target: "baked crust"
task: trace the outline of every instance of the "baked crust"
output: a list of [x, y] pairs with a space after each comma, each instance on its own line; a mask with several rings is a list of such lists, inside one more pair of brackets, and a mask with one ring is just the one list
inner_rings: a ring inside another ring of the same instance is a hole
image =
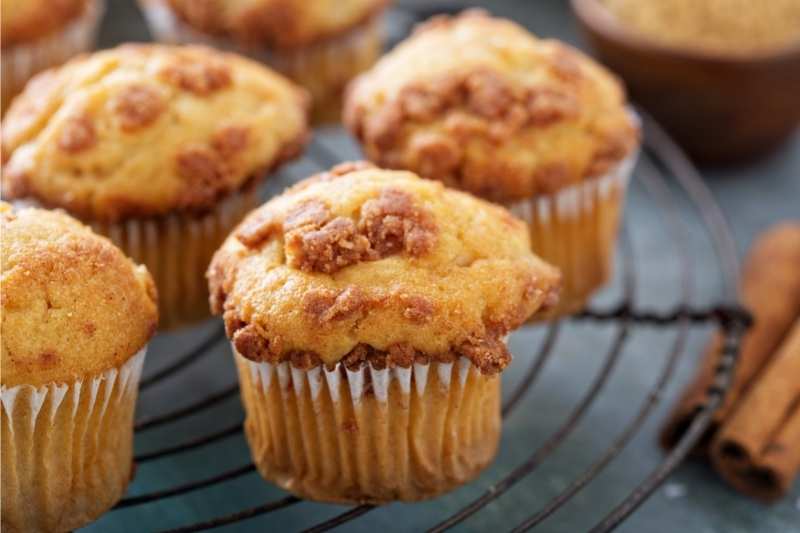
[[3, 0], [0, 4], [1, 15], [0, 22], [2, 26], [0, 41], [3, 47], [18, 45], [49, 34], [62, 28], [83, 13], [88, 0]]
[[30, 208], [15, 210], [8, 204], [0, 202], [0, 227], [2, 231], [2, 329], [0, 336], [2, 351], [2, 386], [13, 386], [21, 384], [39, 385], [52, 382], [69, 382], [113, 368], [118, 368], [145, 345], [154, 333], [158, 319], [155, 286], [145, 267], [135, 265], [106, 238], [96, 235], [87, 227], [63, 213]]
[[640, 134], [625, 106], [624, 89], [612, 74], [570, 46], [556, 41], [538, 39], [513, 22], [491, 17], [479, 10], [471, 10], [454, 17], [444, 16], [434, 17], [350, 85], [345, 101], [344, 122], [362, 143], [368, 157], [384, 167], [408, 169], [495, 201], [511, 201], [552, 192], [602, 174], [635, 149]]
[[301, 366], [361, 360], [366, 352], [374, 361], [402, 351], [410, 361], [418, 357], [446, 358], [468, 357], [485, 372], [499, 372], [510, 359], [501, 338], [539, 309], [555, 304], [560, 278], [556, 270], [531, 254], [525, 225], [502, 208], [406, 172], [382, 170], [363, 163], [341, 165], [302, 182], [248, 215], [216, 254], [208, 270], [212, 312], [223, 315], [227, 332], [240, 355], [258, 361], [302, 361]]
[[[339, 36], [364, 23], [385, 8], [390, 0], [167, 0], [177, 16], [194, 28], [205, 33], [227, 36], [243, 44], [284, 48], [301, 47]], [[150, 0], [139, 0], [146, 3]]]
[[3, 172], [3, 194], [8, 198], [32, 197], [47, 207], [61, 207], [84, 219], [112, 222], [131, 217], [154, 216], [176, 211], [202, 211], [214, 206], [219, 199], [299, 153], [308, 137], [306, 92], [267, 68], [241, 57], [195, 46], [127, 45], [82, 57], [36, 76], [8, 110], [2, 126]]

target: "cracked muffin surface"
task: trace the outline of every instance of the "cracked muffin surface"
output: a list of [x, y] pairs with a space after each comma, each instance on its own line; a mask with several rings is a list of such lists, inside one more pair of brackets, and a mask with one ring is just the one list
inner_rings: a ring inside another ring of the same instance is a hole
[[13, 386], [22, 383], [36, 385], [52, 382], [68, 382], [118, 367], [142, 348], [154, 333], [157, 321], [156, 294], [153, 282], [145, 267], [136, 265], [107, 239], [94, 233], [87, 227], [64, 213], [31, 208], [15, 210], [7, 203], [0, 203], [0, 218], [2, 262], [2, 331], [0, 335], [2, 350], [2, 385]]
[[155, 216], [177, 211], [203, 211], [215, 205], [220, 198], [263, 176], [263, 172], [298, 154], [307, 136], [307, 97], [304, 91], [264, 66], [238, 56], [196, 46], [136, 45], [127, 45], [81, 57], [36, 76], [9, 109], [2, 124], [3, 193], [6, 198], [32, 198], [49, 207], [61, 207], [82, 218], [112, 222], [131, 217]]
[[412, 170], [425, 177], [435, 179], [495, 201], [506, 202], [554, 192], [606, 172], [634, 150], [638, 142], [638, 128], [626, 108], [624, 88], [610, 72], [573, 48], [556, 40], [536, 38], [514, 22], [492, 17], [479, 10], [469, 10], [457, 16], [438, 16], [423, 24], [412, 35], [351, 84], [345, 102], [344, 122], [360, 141], [368, 157], [383, 167]]
[[532, 255], [525, 225], [502, 208], [403, 171], [386, 171], [365, 163], [347, 163], [307, 179], [252, 212], [229, 237], [214, 258], [208, 271], [212, 311], [224, 315], [227, 332], [238, 352], [251, 360], [275, 362], [289, 360], [301, 367], [368, 360], [404, 366], [418, 358], [446, 360], [466, 355], [484, 372], [500, 371], [510, 359], [502, 338], [539, 309], [555, 304], [560, 280], [557, 270]]

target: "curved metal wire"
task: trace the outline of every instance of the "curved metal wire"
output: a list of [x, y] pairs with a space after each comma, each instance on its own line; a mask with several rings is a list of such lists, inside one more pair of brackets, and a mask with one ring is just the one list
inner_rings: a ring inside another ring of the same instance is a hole
[[[641, 176], [650, 196], [656, 200], [666, 215], [672, 241], [677, 243], [681, 260], [681, 280], [682, 302], [669, 311], [638, 310], [632, 304], [633, 292], [621, 304], [605, 310], [588, 310], [572, 318], [618, 323], [619, 328], [603, 363], [584, 395], [561, 426], [525, 461], [477, 499], [448, 519], [434, 526], [431, 531], [442, 531], [460, 522], [498, 497], [536, 469], [569, 435], [585, 415], [613, 371], [624, 346], [627, 333], [633, 325], [677, 326], [678, 330], [657, 379], [634, 416], [607, 448], [565, 489], [518, 525], [515, 531], [525, 531], [543, 522], [583, 489], [616, 458], [641, 429], [670, 379], [677, 361], [683, 354], [687, 328], [691, 323], [717, 321], [722, 326], [726, 341], [714, 385], [709, 389], [708, 401], [678, 445], [642, 482], [599, 522], [593, 531], [610, 531], [634, 511], [680, 463], [704, 431], [728, 387], [737, 356], [739, 341], [746, 327], [745, 314], [736, 304], [738, 269], [735, 247], [723, 215], [698, 173], [669, 138], [647, 114], [640, 111], [645, 131], [644, 153], [659, 165]], [[664, 179], [658, 176], [661, 170], [671, 174], [698, 210], [714, 244], [724, 278], [725, 298], [723, 305], [703, 309], [692, 307], [687, 300], [687, 272], [691, 271], [674, 205]], [[209, 477], [122, 500], [116, 508], [140, 505], [203, 489], [247, 475], [256, 469], [251, 463]], [[504, 403], [503, 415], [508, 416], [532, 387], [554, 350], [561, 325], [551, 325], [539, 350], [520, 382]], [[141, 419], [136, 424], [136, 430], [141, 431], [173, 422], [195, 414], [235, 395], [238, 387], [231, 385], [218, 392], [168, 412]], [[199, 531], [236, 523], [288, 507], [302, 501], [292, 495], [251, 508], [168, 531]], [[185, 369], [212, 351], [213, 346], [225, 337], [220, 326], [198, 345], [166, 367], [143, 379], [141, 388], [145, 390]], [[240, 433], [242, 424], [238, 424], [159, 450], [138, 455], [136, 462], [146, 462], [197, 448]], [[315, 533], [337, 527], [368, 513], [376, 507], [361, 504], [307, 529]], [[316, 139], [306, 152], [313, 162], [324, 170], [341, 160], [337, 152]], [[624, 233], [624, 259], [634, 273], [634, 263], [628, 235]]]
[[218, 325], [211, 334], [194, 348], [171, 364], [149, 376], [142, 379], [140, 386], [140, 391], [144, 391], [149, 388], [199, 360], [202, 357], [210, 353], [213, 346], [225, 338], [224, 328]]
[[725, 280], [724, 289], [726, 298], [736, 312], [727, 317], [722, 316], [720, 324], [724, 338], [722, 353], [716, 371], [714, 382], [709, 390], [706, 403], [696, 416], [686, 432], [660, 465], [600, 522], [592, 529], [593, 533], [610, 532], [640, 506], [664, 481], [674, 471], [705, 432], [730, 385], [738, 358], [741, 339], [749, 326], [746, 311], [736, 307], [738, 302], [737, 291], [739, 270], [735, 244], [722, 213], [714, 201], [711, 193], [689, 161], [654, 120], [642, 112], [645, 135], [654, 141], [647, 146], [676, 177], [698, 208], [712, 237]]
[[207, 396], [185, 406], [165, 413], [143, 418], [135, 423], [134, 428], [136, 432], [144, 431], [200, 412], [238, 394], [239, 388], [238, 383], [234, 383], [218, 392]]
[[203, 436], [191, 439], [187, 441], [158, 450], [137, 455], [133, 460], [137, 463], [141, 463], [165, 457], [174, 454], [181, 453], [201, 447], [231, 436], [239, 434], [243, 431], [242, 422], [240, 421], [232, 425]]
[[[476, 499], [446, 519], [426, 531], [430, 533], [439, 533], [456, 526], [499, 497], [524, 478], [533, 472], [549, 454], [553, 452], [572, 432], [578, 425], [593, 403], [595, 398], [606, 384], [622, 353], [624, 344], [629, 331], [630, 321], [624, 317], [619, 323], [619, 328], [611, 347], [608, 351], [604, 362], [587, 391], [560, 427], [521, 464], [498, 482], [491, 485]], [[623, 281], [624, 287], [622, 307], [633, 307], [635, 295], [636, 275], [629, 235], [626, 230], [624, 234], [625, 250], [623, 265], [624, 269]]]
[[658, 488], [686, 457], [703, 435], [711, 421], [716, 410], [721, 403], [730, 384], [738, 355], [741, 338], [747, 329], [747, 325], [739, 324], [724, 328], [725, 341], [719, 363], [716, 370], [715, 381], [709, 391], [707, 403], [694, 419], [684, 436], [662, 462], [630, 495], [607, 514], [605, 518], [592, 529], [590, 533], [605, 533], [613, 530], [632, 513]]
[[255, 465], [253, 463], [229, 470], [215, 476], [176, 486], [171, 488], [131, 497], [125, 498], [116, 505], [114, 509], [129, 507], [172, 497], [194, 491], [220, 483], [237, 478], [255, 471]]
[[303, 533], [321, 533], [340, 526], [371, 511], [377, 507], [375, 505], [362, 505], [356, 506], [345, 512], [315, 526], [303, 530]]
[[275, 501], [269, 502], [260, 506], [252, 508], [246, 510], [210, 520], [177, 528], [165, 530], [161, 533], [186, 533], [207, 530], [253, 518], [263, 514], [279, 510], [290, 506], [300, 502], [299, 498], [290, 495]]
[[[667, 312], [639, 311], [628, 301], [605, 311], [590, 310], [578, 315], [577, 319], [584, 319], [619, 322], [621, 327], [603, 366], [587, 392], [562, 426], [536, 451], [527, 460], [476, 500], [449, 519], [435, 526], [431, 531], [442, 531], [458, 523], [501, 495], [534, 470], [567, 437], [590, 407], [614, 368], [630, 324], [678, 325], [679, 331], [653, 390], [649, 392], [637, 413], [612, 444], [589, 468], [539, 511], [521, 522], [516, 530], [523, 531], [534, 527], [560, 508], [601, 472], [622, 450], [635, 435], [658, 400], [661, 392], [672, 374], [677, 357], [682, 353], [685, 331], [689, 323], [719, 320], [736, 315], [737, 307], [723, 306], [704, 309], [692, 308], [685, 300]], [[597, 525], [596, 531], [610, 531], [626, 517], [674, 470], [699, 434], [725, 391], [735, 361], [738, 339], [744, 328], [740, 321], [734, 320], [727, 325], [730, 331], [725, 356], [721, 362], [715, 387], [710, 391], [708, 404], [695, 421], [681, 443], [640, 485]], [[208, 478], [124, 500], [118, 507], [138, 505], [200, 489], [231, 480], [253, 471], [253, 465], [246, 465]], [[507, 416], [535, 382], [553, 351], [560, 326], [552, 324], [539, 351], [520, 383], [504, 404], [503, 411]], [[256, 517], [298, 502], [297, 498], [290, 496], [211, 520], [189, 525], [173, 531], [199, 531]], [[140, 421], [136, 428], [140, 430], [178, 420], [235, 394], [235, 387], [231, 386], [185, 407]], [[208, 444], [241, 432], [241, 424], [167, 448], [138, 456], [137, 461], [148, 461]], [[149, 379], [147, 383], [154, 383], [180, 370], [202, 353], [200, 347], [211, 348], [219, 338], [212, 336], [198, 347]], [[315, 532], [332, 529], [371, 511], [374, 507], [365, 505], [354, 507], [308, 529]], [[662, 182], [651, 195], [658, 200], [666, 192]], [[685, 188], [696, 205], [704, 205], [705, 197], [698, 197]], [[675, 206], [660, 209], [674, 219]], [[658, 147], [648, 146], [651, 155], [658, 158]], [[722, 255], [730, 244], [716, 244]], [[673, 233], [671, 239], [680, 244], [682, 240]], [[736, 276], [736, 269], [728, 268], [729, 275]], [[707, 218], [708, 225], [716, 223]], [[328, 149], [323, 147], [319, 156]]]
[[542, 344], [538, 353], [533, 362], [515, 390], [504, 403], [502, 407], [501, 413], [503, 417], [507, 416], [513, 411], [535, 382], [552, 354], [560, 329], [560, 322], [554, 322], [549, 325], [547, 334]]
[[[719, 319], [729, 313], [726, 307], [702, 309], [691, 308], [685, 300], [672, 310], [665, 312], [640, 312], [628, 301], [605, 311], [586, 311], [575, 318], [620, 322], [626, 331], [631, 324], [678, 325], [680, 330], [654, 388], [648, 395], [634, 418], [606, 451], [564, 491], [519, 525], [518, 530], [526, 530], [543, 521], [582, 489], [619, 454], [647, 417], [672, 373], [676, 359], [683, 350], [683, 332], [689, 323]], [[610, 353], [587, 393], [567, 420], [547, 441], [522, 464], [480, 498], [449, 519], [435, 526], [431, 531], [442, 531], [460, 522], [499, 496], [531, 472], [569, 435], [593, 402], [615, 365], [626, 335], [618, 332]], [[651, 476], [598, 525], [598, 531], [607, 531], [628, 515], [678, 465], [684, 445], [676, 449]], [[553, 350], [560, 326], [552, 324], [537, 355], [518, 386], [503, 405], [503, 413], [508, 415], [536, 380]], [[233, 479], [252, 471], [252, 466], [248, 465], [198, 481], [127, 499], [120, 506], [136, 505], [197, 490]], [[196, 531], [253, 518], [298, 502], [295, 497], [281, 499], [212, 520], [186, 526], [177, 531]], [[235, 388], [228, 388], [183, 408], [141, 421], [139, 430], [179, 419], [234, 394]], [[191, 441], [137, 457], [139, 461], [151, 460], [207, 444], [242, 431], [237, 425]], [[356, 506], [309, 529], [316, 532], [335, 528], [372, 510], [373, 506]], [[708, 409], [713, 409], [713, 394], [720, 395], [726, 384], [723, 378], [730, 375], [733, 355], [725, 359], [720, 369], [719, 389], [712, 392]], [[674, 219], [674, 207], [665, 208], [661, 209]], [[650, 195], [658, 199], [664, 193], [664, 188]], [[680, 245], [682, 240], [673, 233], [672, 239]], [[694, 423], [703, 424], [703, 414]], [[695, 433], [690, 429], [687, 439]], [[694, 200], [702, 206], [703, 200]], [[736, 344], [734, 335], [731, 345]], [[207, 343], [214, 345], [210, 338]]]
[[[612, 461], [616, 458], [639, 431], [652, 410], [658, 403], [662, 393], [672, 375], [685, 346], [690, 321], [686, 316], [678, 319], [679, 328], [665, 363], [653, 388], [648, 394], [635, 416], [620, 434], [614, 440], [612, 446], [593, 463], [566, 488], [544, 505], [541, 509], [524, 520], [511, 531], [515, 533], [527, 531], [541, 523], [576, 495], [589, 483]], [[692, 288], [692, 281], [690, 273], [690, 259], [687, 247], [686, 228], [675, 214], [675, 207], [669, 189], [645, 162], [643, 171], [639, 173], [639, 177], [658, 204], [665, 217], [669, 231], [677, 248], [681, 274], [681, 307], [688, 306]]]
[[[583, 314], [582, 318], [626, 320], [634, 317], [636, 322], [657, 324], [678, 323], [680, 330], [672, 349], [654, 389], [648, 395], [634, 420], [615, 441], [611, 448], [565, 491], [543, 509], [544, 513], [522, 523], [520, 529], [528, 529], [545, 518], [572, 497], [602, 470], [624, 447], [627, 442], [632, 438], [657, 402], [660, 394], [673, 372], [677, 359], [682, 352], [688, 323], [718, 319], [732, 312], [735, 317], [740, 310], [735, 305], [729, 309], [724, 306], [706, 310], [691, 309], [686, 298], [688, 294], [688, 281], [685, 274], [682, 278], [683, 301], [676, 309], [667, 313], [638, 313], [624, 303], [605, 314], [589, 311]], [[598, 526], [600, 532], [612, 529], [645, 499], [679, 463], [669, 461], [669, 456], [662, 465], [614, 511]], [[706, 215], [704, 219], [709, 226], [722, 222], [723, 226], [711, 231], [721, 263], [728, 262], [726, 285], [729, 290], [733, 287], [738, 276], [738, 267], [730, 235], [727, 231], [719, 208], [710, 210], [700, 210]], [[527, 462], [514, 471], [497, 486], [492, 487], [480, 498], [445, 521], [430, 530], [441, 531], [452, 527], [496, 498], [522, 477], [527, 473]], [[732, 372], [738, 338], [734, 335], [731, 352], [720, 365], [718, 382], [720, 387], [710, 392], [710, 404], [716, 395], [721, 395]], [[323, 531], [335, 527], [368, 511], [356, 513], [351, 510], [321, 524], [315, 531]], [[694, 195], [689, 188], [684, 187], [698, 206], [713, 201], [710, 193], [703, 195], [704, 187], [701, 182], [699, 187], [694, 187]], [[669, 190], [662, 184], [661, 188], [651, 180], [647, 180], [651, 191], [658, 190], [653, 196], [658, 199]], [[672, 220], [671, 227], [675, 228], [674, 208], [666, 208], [662, 201], [661, 206]], [[682, 250], [682, 257], [688, 256], [682, 244], [685, 240], [673, 232], [673, 237]], [[681, 165], [672, 163], [668, 167], [679, 173]], [[660, 153], [658, 144], [650, 150]], [[674, 157], [674, 151], [668, 151], [668, 157]], [[735, 301], [735, 297], [729, 294], [729, 301]], [[688, 267], [684, 260], [684, 273]], [[681, 451], [676, 448], [672, 455]], [[535, 468], [537, 460], [531, 465]]]
[[664, 130], [650, 115], [641, 109], [636, 110], [642, 119], [644, 135], [650, 141], [645, 144], [645, 150], [652, 152], [689, 195], [698, 209], [699, 214], [704, 221], [706, 229], [710, 232], [723, 275], [725, 296], [728, 302], [738, 304], [737, 292], [739, 273], [739, 266], [736, 246], [726, 221], [725, 217], [699, 172]]

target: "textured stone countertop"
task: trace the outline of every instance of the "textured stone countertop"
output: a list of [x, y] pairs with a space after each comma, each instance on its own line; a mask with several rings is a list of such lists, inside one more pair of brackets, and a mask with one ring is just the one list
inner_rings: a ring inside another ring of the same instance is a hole
[[[616, 332], [616, 325], [602, 326], [571, 322], [562, 326], [555, 352], [517, 410], [506, 421], [497, 462], [476, 481], [438, 500], [414, 505], [391, 505], [374, 511], [342, 528], [347, 531], [417, 531], [430, 526], [462, 506], [520, 463], [560, 425], [577, 404], [597, 372]], [[676, 331], [636, 327], [631, 332], [622, 355], [609, 380], [575, 430], [536, 471], [459, 528], [464, 531], [506, 531], [537, 510], [598, 458], [635, 414], [657, 377]], [[734, 533], [800, 531], [800, 483], [786, 500], [769, 508], [745, 499], [725, 486], [704, 465], [685, 463], [619, 530], [627, 532], [672, 533], [676, 531]], [[800, 218], [800, 134], [768, 158], [747, 167], [703, 171], [706, 180], [729, 220], [741, 255], [752, 238], [774, 222], [790, 217]], [[660, 404], [636, 437], [607, 469], [573, 500], [542, 524], [540, 531], [573, 532], [587, 530], [634, 488], [664, 457], [656, 442], [656, 433], [670, 405], [690, 375], [709, 330], [695, 327], [688, 337], [686, 350]], [[138, 532], [174, 527], [251, 507], [286, 495], [251, 473], [236, 479], [182, 496], [111, 512], [86, 530], [101, 532]], [[631, 188], [626, 219], [633, 244], [638, 287], [635, 305], [665, 310], [677, 302], [678, 272], [675, 251], [651, 200], [637, 179]], [[186, 453], [140, 464], [129, 495], [142, 494], [199, 479], [249, 463], [248, 449], [240, 433]], [[229, 348], [222, 342], [184, 371], [142, 392], [138, 417], [164, 412], [236, 382]], [[206, 411], [137, 435], [136, 448], [140, 454], [230, 426], [242, 417], [238, 399], [233, 397]], [[511, 17], [543, 36], [552, 36], [580, 44], [566, 1], [559, 0], [498, 0], [482, 2], [496, 14]], [[681, 199], [678, 206], [680, 218], [689, 229], [688, 245], [693, 263], [691, 302], [698, 305], [714, 302], [720, 294], [719, 273], [695, 212]], [[308, 527], [345, 510], [341, 506], [301, 503], [275, 513], [231, 526], [224, 531], [292, 531]], [[133, 0], [111, 0], [101, 36], [101, 46], [149, 38]], [[161, 369], [218, 325], [216, 321], [192, 331], [158, 337], [145, 367], [145, 376]], [[511, 343], [516, 357], [510, 370], [503, 375], [508, 393], [526, 369], [545, 332], [540, 326], [514, 334]], [[318, 169], [308, 160], [287, 167], [270, 181], [270, 194]], [[318, 140], [343, 159], [356, 158], [355, 146], [338, 130], [325, 130]], [[611, 302], [619, 290], [616, 286], [599, 297]]]

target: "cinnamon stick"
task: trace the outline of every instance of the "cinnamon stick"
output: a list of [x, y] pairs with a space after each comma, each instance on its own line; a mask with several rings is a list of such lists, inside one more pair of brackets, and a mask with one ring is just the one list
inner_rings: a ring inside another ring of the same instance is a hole
[[[774, 226], [759, 237], [751, 249], [745, 261], [740, 289], [741, 298], [755, 318], [754, 326], [744, 338], [738, 363], [731, 387], [707, 432], [694, 450], [695, 455], [707, 455], [711, 439], [741, 397], [778, 347], [800, 312], [800, 221]], [[674, 446], [688, 428], [696, 414], [704, 405], [709, 387], [712, 383], [722, 344], [721, 335], [715, 335], [706, 349], [702, 364], [694, 380], [687, 388], [675, 407], [661, 434], [661, 442], [667, 448]]]
[[765, 369], [722, 426], [711, 447], [712, 464], [723, 478], [740, 491], [757, 499], [767, 502], [775, 501], [788, 492], [800, 468], [800, 320], [797, 319], [788, 337]]

